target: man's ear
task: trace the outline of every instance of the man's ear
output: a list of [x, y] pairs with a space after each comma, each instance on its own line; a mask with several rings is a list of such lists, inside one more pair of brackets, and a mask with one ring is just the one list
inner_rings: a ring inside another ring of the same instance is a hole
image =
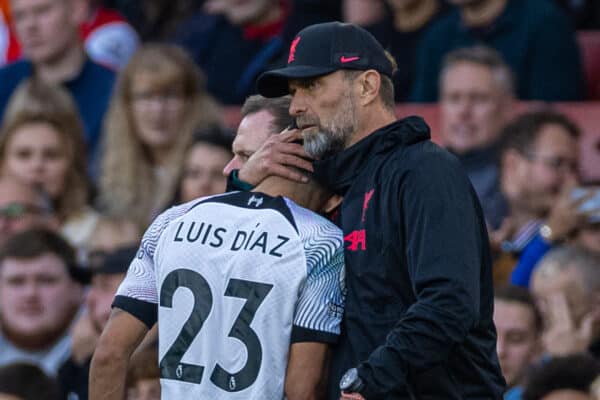
[[359, 86], [359, 100], [361, 105], [365, 106], [371, 103], [378, 98], [381, 85], [381, 75], [377, 71], [373, 70], [367, 70], [360, 76], [358, 80]]

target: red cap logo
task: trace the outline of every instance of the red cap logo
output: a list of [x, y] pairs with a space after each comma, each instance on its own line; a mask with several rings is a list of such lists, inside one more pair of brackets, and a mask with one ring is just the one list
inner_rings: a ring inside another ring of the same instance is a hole
[[301, 38], [302, 37], [298, 36], [292, 42], [290, 48], [288, 60], [288, 64], [294, 61], [295, 60], [294, 55], [295, 57], [296, 48]]

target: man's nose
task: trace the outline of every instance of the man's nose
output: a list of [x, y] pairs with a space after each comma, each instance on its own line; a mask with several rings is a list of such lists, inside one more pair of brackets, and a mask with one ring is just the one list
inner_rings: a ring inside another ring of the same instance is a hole
[[228, 176], [229, 176], [232, 170], [241, 168], [243, 164], [237, 155], [236, 155], [227, 163], [223, 170], [223, 175], [227, 177]]

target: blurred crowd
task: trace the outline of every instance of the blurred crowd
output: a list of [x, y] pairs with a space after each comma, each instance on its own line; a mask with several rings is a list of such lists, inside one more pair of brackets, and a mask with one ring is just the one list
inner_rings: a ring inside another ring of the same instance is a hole
[[[340, 20], [363, 25], [392, 53], [400, 69], [394, 80], [397, 103], [432, 102], [440, 109], [440, 142], [461, 161], [484, 208], [494, 263], [495, 313], [500, 363], [509, 387], [505, 399], [600, 399], [600, 182], [581, 181], [581, 126], [551, 106], [552, 102], [597, 101], [576, 36], [582, 31], [600, 30], [600, 2], [591, 0], [0, 0], [0, 392], [21, 399], [86, 399], [89, 364], [98, 336], [108, 319], [112, 298], [134, 255], [142, 233], [158, 214], [174, 204], [225, 191], [232, 163], [244, 162], [262, 143], [245, 148], [250, 116], [263, 115], [255, 124], [272, 124], [276, 111], [245, 105], [239, 130], [225, 113], [240, 109], [248, 97], [256, 93], [255, 82], [260, 72], [286, 64], [288, 51], [297, 30], [317, 22]], [[136, 354], [128, 377], [129, 399], [159, 399], [156, 333], [151, 332]], [[544, 103], [521, 113], [514, 113], [518, 102], [536, 100]]]

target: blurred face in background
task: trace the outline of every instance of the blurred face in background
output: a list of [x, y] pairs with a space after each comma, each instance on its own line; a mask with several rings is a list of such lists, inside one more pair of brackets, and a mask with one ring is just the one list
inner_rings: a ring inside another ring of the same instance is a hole
[[111, 307], [116, 291], [126, 274], [95, 274], [92, 279], [87, 299], [86, 299], [89, 315], [93, 325], [97, 332], [101, 333], [109, 318], [111, 311]]
[[177, 83], [169, 85], [157, 82], [160, 78], [150, 71], [142, 71], [133, 76], [130, 89], [132, 106], [132, 121], [135, 127], [140, 142], [149, 148], [151, 152], [170, 149], [176, 141], [187, 107], [187, 102], [183, 86]]
[[507, 120], [511, 97], [495, 78], [493, 70], [486, 66], [468, 62], [459, 62], [449, 67], [441, 77], [440, 97], [441, 101], [441, 127], [445, 145], [458, 154], [484, 148], [495, 142], [498, 138], [502, 127]]
[[590, 310], [593, 304], [593, 299], [588, 296], [583, 286], [582, 278], [576, 267], [569, 266], [563, 269], [558, 269], [550, 273], [541, 271], [534, 271], [531, 282], [531, 291], [542, 316], [545, 329], [552, 326], [552, 307], [556, 308], [554, 304], [557, 298], [564, 298], [571, 317], [575, 326], [579, 326], [584, 317]]
[[31, 186], [5, 178], [0, 180], [0, 244], [4, 242], [9, 237], [17, 233], [33, 227], [53, 227], [56, 222], [51, 214], [50, 210], [46, 209], [47, 205], [43, 204], [42, 198], [34, 190]]
[[54, 254], [47, 253], [35, 258], [25, 259], [6, 258], [0, 266], [0, 317], [2, 329], [8, 338], [20, 347], [32, 349], [46, 347], [51, 344], [64, 333], [75, 314], [82, 300], [83, 287], [71, 279], [64, 261]]
[[578, 180], [578, 144], [576, 139], [570, 136], [565, 128], [557, 124], [546, 124], [540, 128], [540, 132], [531, 149], [525, 149], [521, 152], [509, 150], [505, 156], [508, 161], [503, 163], [502, 180], [503, 190], [510, 202], [543, 217], [557, 200], [558, 196], [566, 185], [574, 185]]
[[57, 198], [64, 191], [67, 173], [71, 163], [69, 154], [62, 136], [52, 125], [43, 122], [25, 123], [14, 130], [7, 142], [2, 168], [4, 174], [28, 185], [42, 188], [53, 198]]
[[70, 46], [78, 45], [79, 37], [78, 25], [81, 18], [81, 11], [74, 0], [10, 0], [11, 13], [15, 31], [24, 53], [33, 63], [51, 63], [56, 61], [66, 53]]
[[534, 312], [531, 307], [526, 304], [515, 301], [508, 301], [501, 299], [495, 299], [494, 306], [494, 315], [493, 317], [497, 332], [497, 351], [502, 372], [506, 380], [509, 387], [516, 385], [522, 377], [525, 369], [537, 358], [540, 349], [539, 334], [537, 331]]
[[232, 158], [231, 152], [223, 148], [206, 142], [196, 142], [189, 151], [185, 161], [183, 176], [181, 184], [181, 201], [186, 202], [201, 197], [225, 192], [227, 179], [222, 172], [224, 168]]

